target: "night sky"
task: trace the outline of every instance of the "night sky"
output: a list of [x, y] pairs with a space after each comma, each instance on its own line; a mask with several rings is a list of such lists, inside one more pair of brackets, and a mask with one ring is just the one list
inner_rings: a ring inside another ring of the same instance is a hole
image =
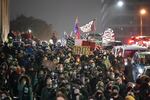
[[23, 14], [26, 16], [33, 16], [33, 17], [41, 19], [45, 21], [49, 24], [52, 24], [54, 30], [52, 31], [56, 31], [60, 33], [65, 32], [63, 31], [71, 32], [73, 28], [76, 16], [78, 16], [80, 24], [81, 25], [87, 24], [90, 21], [95, 18], [97, 18], [97, 32], [99, 32], [100, 31], [98, 27], [99, 27], [100, 5], [101, 2], [103, 2], [103, 0], [10, 0], [10, 15], [11, 19], [13, 19], [22, 14]]

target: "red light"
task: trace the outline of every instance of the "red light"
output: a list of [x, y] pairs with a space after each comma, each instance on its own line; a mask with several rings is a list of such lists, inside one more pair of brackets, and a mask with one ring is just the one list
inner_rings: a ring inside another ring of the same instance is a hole
[[134, 40], [129, 40], [128, 43], [130, 44], [134, 43]]

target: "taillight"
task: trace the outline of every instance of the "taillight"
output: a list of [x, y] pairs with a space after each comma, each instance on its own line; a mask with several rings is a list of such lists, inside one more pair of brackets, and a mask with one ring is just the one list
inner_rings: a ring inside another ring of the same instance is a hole
[[134, 43], [134, 40], [130, 40], [129, 39], [128, 44], [130, 44]]

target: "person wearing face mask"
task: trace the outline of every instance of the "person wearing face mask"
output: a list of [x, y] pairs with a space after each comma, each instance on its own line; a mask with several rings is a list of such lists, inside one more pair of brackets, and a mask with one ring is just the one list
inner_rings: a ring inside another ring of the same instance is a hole
[[114, 85], [112, 90], [111, 97], [112, 100], [125, 100], [120, 96], [119, 91], [119, 87], [115, 85]]
[[52, 84], [52, 80], [49, 76], [46, 80], [46, 86], [42, 89], [41, 96], [40, 100], [54, 100], [56, 92], [54, 88], [53, 90]]
[[43, 69], [40, 69], [38, 73], [37, 72], [34, 80], [34, 88], [33, 86], [34, 90], [33, 88], [34, 92], [34, 96], [35, 96], [37, 100], [40, 100], [41, 91], [44, 86], [45, 86], [45, 76], [46, 76]]
[[12, 98], [10, 97], [8, 92], [4, 91], [0, 91], [0, 100], [12, 100]]
[[20, 80], [19, 78], [18, 88], [18, 92], [19, 100], [33, 100], [33, 96], [32, 92], [31, 81], [29, 77], [25, 75], [23, 76], [21, 76]]
[[106, 100], [105, 96], [104, 95], [102, 90], [97, 90], [96, 94], [95, 95], [95, 100]]
[[126, 91], [126, 85], [121, 77], [116, 77], [115, 84], [115, 85], [119, 86], [119, 91], [120, 89], [119, 94], [123, 97], [127, 96], [125, 95], [126, 93], [125, 89]]
[[89, 62], [89, 63], [92, 68], [95, 67], [95, 63], [93, 59], [92, 58]]
[[110, 100], [112, 91], [113, 83], [113, 81], [109, 81], [106, 85], [104, 92], [104, 94], [107, 100]]
[[59, 70], [59, 73], [63, 73], [64, 69], [64, 67], [61, 63], [58, 70]]
[[84, 100], [83, 97], [83, 95], [81, 94], [79, 89], [77, 88], [75, 88], [74, 91], [73, 95], [72, 100]]

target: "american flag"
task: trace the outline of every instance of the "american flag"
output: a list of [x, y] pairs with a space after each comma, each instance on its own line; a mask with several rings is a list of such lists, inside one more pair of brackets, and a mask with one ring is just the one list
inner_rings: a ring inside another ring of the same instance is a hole
[[74, 33], [76, 34], [76, 39], [80, 39], [80, 31], [79, 24], [78, 17], [76, 17], [74, 29]]

